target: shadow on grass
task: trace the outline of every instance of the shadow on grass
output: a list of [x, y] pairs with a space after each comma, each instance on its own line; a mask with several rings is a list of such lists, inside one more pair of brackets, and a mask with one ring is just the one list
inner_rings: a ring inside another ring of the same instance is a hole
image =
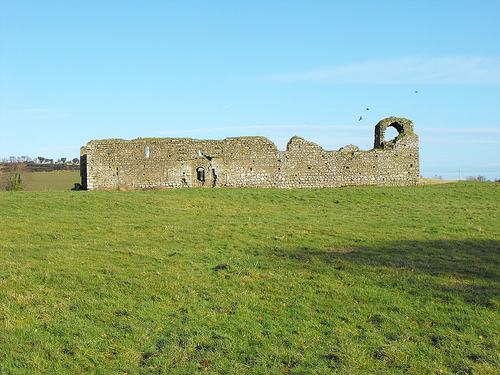
[[500, 296], [500, 241], [494, 240], [437, 240], [435, 241], [397, 241], [389, 242], [379, 247], [371, 247], [327, 248], [319, 250], [303, 249], [288, 256], [301, 258], [308, 257], [316, 257], [322, 259], [325, 263], [338, 264], [338, 259], [360, 266], [370, 268], [379, 268], [383, 267], [406, 271], [410, 275], [419, 276], [426, 275], [440, 277], [439, 281], [427, 281], [439, 293], [445, 296], [450, 293], [458, 295], [468, 302], [490, 307], [498, 303], [498, 296]]
[[[435, 241], [394, 241], [377, 248], [353, 248], [343, 252], [340, 257], [345, 260], [364, 265], [398, 268], [410, 268], [433, 275], [448, 275], [466, 279], [477, 278], [500, 281], [500, 241], [492, 240], [459, 241], [451, 240], [437, 240]], [[324, 257], [329, 257], [335, 254], [338, 258], [339, 254], [336, 249], [325, 249]]]

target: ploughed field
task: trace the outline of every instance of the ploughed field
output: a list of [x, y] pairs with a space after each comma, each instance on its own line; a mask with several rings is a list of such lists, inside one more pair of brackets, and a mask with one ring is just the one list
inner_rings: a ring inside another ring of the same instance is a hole
[[364, 187], [312, 190], [234, 189], [187, 189], [160, 191], [48, 191], [0, 192], [0, 373], [179, 374], [202, 372], [228, 374], [307, 374], [344, 373], [497, 374], [500, 364], [500, 183], [460, 182], [409, 187]]

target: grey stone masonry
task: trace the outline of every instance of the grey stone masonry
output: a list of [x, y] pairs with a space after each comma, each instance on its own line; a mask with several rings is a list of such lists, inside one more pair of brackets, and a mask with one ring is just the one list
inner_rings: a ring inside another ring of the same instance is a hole
[[[412, 121], [402, 118], [390, 117], [380, 121], [375, 127], [374, 149], [366, 151], [360, 150], [356, 146], [348, 145], [336, 151], [327, 151], [316, 144], [295, 136], [290, 139], [285, 151], [279, 151], [271, 141], [263, 137], [240, 137], [221, 140], [199, 140], [187, 138], [155, 138], [131, 140], [111, 139], [91, 141], [81, 148], [81, 169], [82, 187], [88, 190], [105, 189], [117, 189], [123, 187], [148, 189], [152, 188], [217, 187], [292, 188], [319, 188], [364, 185], [415, 185], [419, 177], [419, 137], [415, 134]], [[398, 131], [398, 136], [391, 140], [385, 140], [385, 131], [390, 126]]]

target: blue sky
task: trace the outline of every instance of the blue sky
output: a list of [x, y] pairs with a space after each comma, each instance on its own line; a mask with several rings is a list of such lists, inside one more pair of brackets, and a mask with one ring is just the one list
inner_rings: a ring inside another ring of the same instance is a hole
[[363, 149], [372, 149], [374, 127], [381, 118], [396, 116], [411, 119], [420, 138], [421, 174], [425, 177], [441, 176], [446, 179], [480, 175], [492, 179], [500, 177], [500, 1], [293, 1], [209, 1], [140, 1], [0, 0], [0, 157], [19, 156], [72, 159], [79, 156], [79, 147], [95, 138], [182, 137], [209, 139], [254, 135], [267, 136], [282, 150], [290, 138], [296, 135], [315, 142], [327, 150], [335, 150], [353, 143]]

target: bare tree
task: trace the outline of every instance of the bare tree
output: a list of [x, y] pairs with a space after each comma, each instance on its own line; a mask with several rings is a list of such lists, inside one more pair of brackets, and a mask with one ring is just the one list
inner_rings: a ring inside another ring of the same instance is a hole
[[32, 159], [28, 156], [22, 156], [17, 158], [17, 162], [24, 163], [32, 162]]
[[477, 176], [468, 176], [466, 179], [466, 181], [479, 181], [481, 182], [488, 181], [485, 176], [479, 175]]
[[29, 173], [26, 163], [14, 162], [16, 163], [9, 163], [5, 169], [3, 174], [1, 183], [2, 189], [10, 191], [16, 191], [25, 190], [26, 186], [29, 179]]

